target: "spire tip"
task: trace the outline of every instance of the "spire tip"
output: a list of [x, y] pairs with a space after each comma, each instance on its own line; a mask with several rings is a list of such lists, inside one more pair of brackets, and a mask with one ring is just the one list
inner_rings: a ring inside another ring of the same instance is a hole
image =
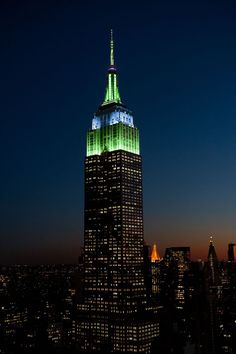
[[113, 33], [113, 29], [111, 29], [110, 32], [110, 37], [111, 35], [110, 40], [110, 66], [114, 66], [114, 46]]

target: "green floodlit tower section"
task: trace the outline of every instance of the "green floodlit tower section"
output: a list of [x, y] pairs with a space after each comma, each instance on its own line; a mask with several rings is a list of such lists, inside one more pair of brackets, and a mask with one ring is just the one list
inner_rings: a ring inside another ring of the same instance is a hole
[[105, 94], [104, 102], [103, 102], [102, 106], [107, 104], [114, 103], [121, 103], [121, 100], [119, 92], [118, 84], [117, 73], [114, 61], [114, 48], [113, 33], [111, 29], [110, 51], [110, 65], [108, 70], [107, 79], [107, 84]]
[[86, 156], [99, 155], [106, 151], [122, 150], [140, 155], [139, 130], [134, 126], [132, 112], [123, 105], [121, 101], [118, 87], [117, 72], [114, 63], [114, 45], [113, 36], [111, 30], [110, 55], [110, 65], [108, 70], [106, 92], [104, 101], [99, 108], [94, 117], [92, 123], [92, 129], [87, 132], [87, 151]]
[[140, 153], [139, 142], [139, 132], [137, 128], [131, 127], [123, 123], [119, 122], [119, 123], [112, 125], [108, 125], [103, 127], [99, 129], [91, 130], [87, 132], [87, 156], [95, 155], [99, 155], [104, 152], [109, 151], [122, 150], [133, 153], [138, 154]]

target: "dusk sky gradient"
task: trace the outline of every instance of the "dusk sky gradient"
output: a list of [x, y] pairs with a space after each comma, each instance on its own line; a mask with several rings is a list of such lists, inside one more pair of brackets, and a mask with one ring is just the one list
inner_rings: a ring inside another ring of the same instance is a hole
[[0, 4], [0, 83], [0, 152], [1, 156], [0, 195], [0, 263], [11, 262], [76, 262], [83, 242], [83, 165], [86, 143], [86, 131], [90, 128], [93, 115], [103, 100], [105, 90], [106, 74], [109, 62], [109, 31], [113, 27], [115, 44], [115, 60], [119, 76], [119, 84], [122, 101], [133, 111], [135, 124], [140, 130], [143, 162], [144, 215], [145, 239], [149, 244], [156, 240], [161, 256], [167, 246], [190, 246], [193, 259], [207, 257], [209, 235], [213, 234], [217, 253], [222, 258], [226, 259], [227, 244], [236, 240], [236, 1], [166, 0], [145, 2], [129, 1], [46, 1], [11, 1], [3, 0]]

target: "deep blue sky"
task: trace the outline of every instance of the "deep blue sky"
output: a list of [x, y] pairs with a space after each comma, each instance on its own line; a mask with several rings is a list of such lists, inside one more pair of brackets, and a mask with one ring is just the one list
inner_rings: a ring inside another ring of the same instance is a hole
[[35, 1], [2, 1], [0, 5], [0, 79], [0, 117], [1, 121], [0, 138], [1, 169], [0, 180], [0, 262], [76, 262], [83, 236], [83, 166], [86, 130], [90, 127], [93, 114], [103, 99], [109, 56], [109, 29], [114, 29], [116, 63], [119, 73], [120, 91], [123, 101], [133, 111], [136, 125], [140, 128], [144, 175], [145, 238], [148, 242], [156, 241], [161, 253], [167, 246], [186, 245], [191, 246], [193, 257], [206, 257], [209, 234], [215, 234], [215, 243], [218, 254], [225, 259], [227, 243], [236, 241], [236, 1], [165, 0], [146, 2], [128, 1], [48, 1], [44, 3]]

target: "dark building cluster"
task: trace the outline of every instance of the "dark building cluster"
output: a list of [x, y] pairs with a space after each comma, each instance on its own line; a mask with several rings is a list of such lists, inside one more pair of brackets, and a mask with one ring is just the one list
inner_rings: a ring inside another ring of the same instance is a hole
[[42, 350], [50, 349], [52, 352], [63, 345], [65, 348], [72, 345], [75, 336], [74, 321], [76, 314], [76, 309], [77, 295], [75, 290], [79, 287], [80, 281], [80, 276], [78, 270], [78, 265], [41, 265], [37, 266], [21, 265], [13, 265], [11, 266], [1, 266], [0, 271], [0, 353], [6, 354], [15, 353], [42, 353]]
[[145, 263], [147, 291], [149, 298], [158, 303], [160, 310], [159, 314], [160, 326], [160, 334], [153, 344], [152, 349], [152, 353], [162, 353], [211, 354], [236, 353], [236, 314], [235, 310], [236, 298], [236, 288], [235, 284], [236, 266], [236, 262], [231, 260], [219, 262], [217, 257], [215, 248], [212, 239], [210, 241], [207, 261], [190, 261], [190, 247], [177, 247], [167, 248], [163, 259], [153, 256], [156, 252], [152, 252], [150, 257], [145, 258]]
[[[118, 300], [111, 302], [115, 309], [114, 314], [107, 314], [107, 308], [99, 310], [99, 314], [105, 312], [104, 317], [99, 317], [95, 310], [91, 310], [92, 306], [101, 306], [101, 302], [91, 300], [91, 308], [86, 311], [80, 308], [87, 296], [84, 285], [87, 279], [82, 277], [85, 257], [81, 257], [79, 265], [45, 265], [35, 266], [23, 265], [1, 266], [0, 271], [0, 354], [23, 353], [41, 353], [46, 350], [52, 353], [99, 353], [121, 352], [125, 353], [198, 354], [213, 354], [236, 353], [236, 262], [230, 256], [228, 261], [218, 261], [215, 248], [212, 239], [210, 242], [207, 261], [191, 261], [189, 247], [177, 247], [167, 248], [163, 259], [159, 257], [155, 243], [151, 252], [149, 246], [144, 245], [143, 251], [142, 272], [144, 280], [144, 286], [140, 295], [146, 298], [145, 311], [143, 302], [140, 306], [136, 316], [132, 315], [132, 307], [125, 296], [121, 297], [125, 300], [120, 308]], [[95, 331], [96, 335], [91, 342], [94, 347], [87, 349], [81, 345], [81, 326], [83, 330], [83, 344], [85, 333], [91, 336], [91, 328], [101, 321], [102, 325]], [[115, 327], [117, 321], [119, 325], [115, 338], [110, 341], [104, 342], [101, 348], [101, 338], [104, 338], [104, 328], [107, 324], [108, 331]], [[120, 346], [127, 346], [116, 351], [110, 346], [117, 341]], [[109, 299], [108, 292], [103, 295]], [[124, 325], [127, 333], [122, 331]], [[138, 337], [135, 331], [139, 330]], [[230, 252], [232, 245], [228, 246]]]
[[117, 71], [114, 63], [113, 40], [111, 35], [110, 59], [105, 96], [104, 100], [93, 117], [91, 129], [87, 132], [87, 146], [84, 170], [85, 191], [84, 204], [84, 247], [78, 265], [4, 266], [0, 267], [0, 354], [27, 353], [102, 353], [213, 354], [236, 353], [236, 268], [235, 245], [229, 244], [228, 262], [219, 262], [211, 238], [207, 261], [191, 262], [189, 247], [169, 247], [161, 260], [155, 243], [151, 252], [144, 242], [143, 219], [142, 166], [139, 141], [139, 130], [134, 124], [133, 114], [122, 102], [119, 93]]

